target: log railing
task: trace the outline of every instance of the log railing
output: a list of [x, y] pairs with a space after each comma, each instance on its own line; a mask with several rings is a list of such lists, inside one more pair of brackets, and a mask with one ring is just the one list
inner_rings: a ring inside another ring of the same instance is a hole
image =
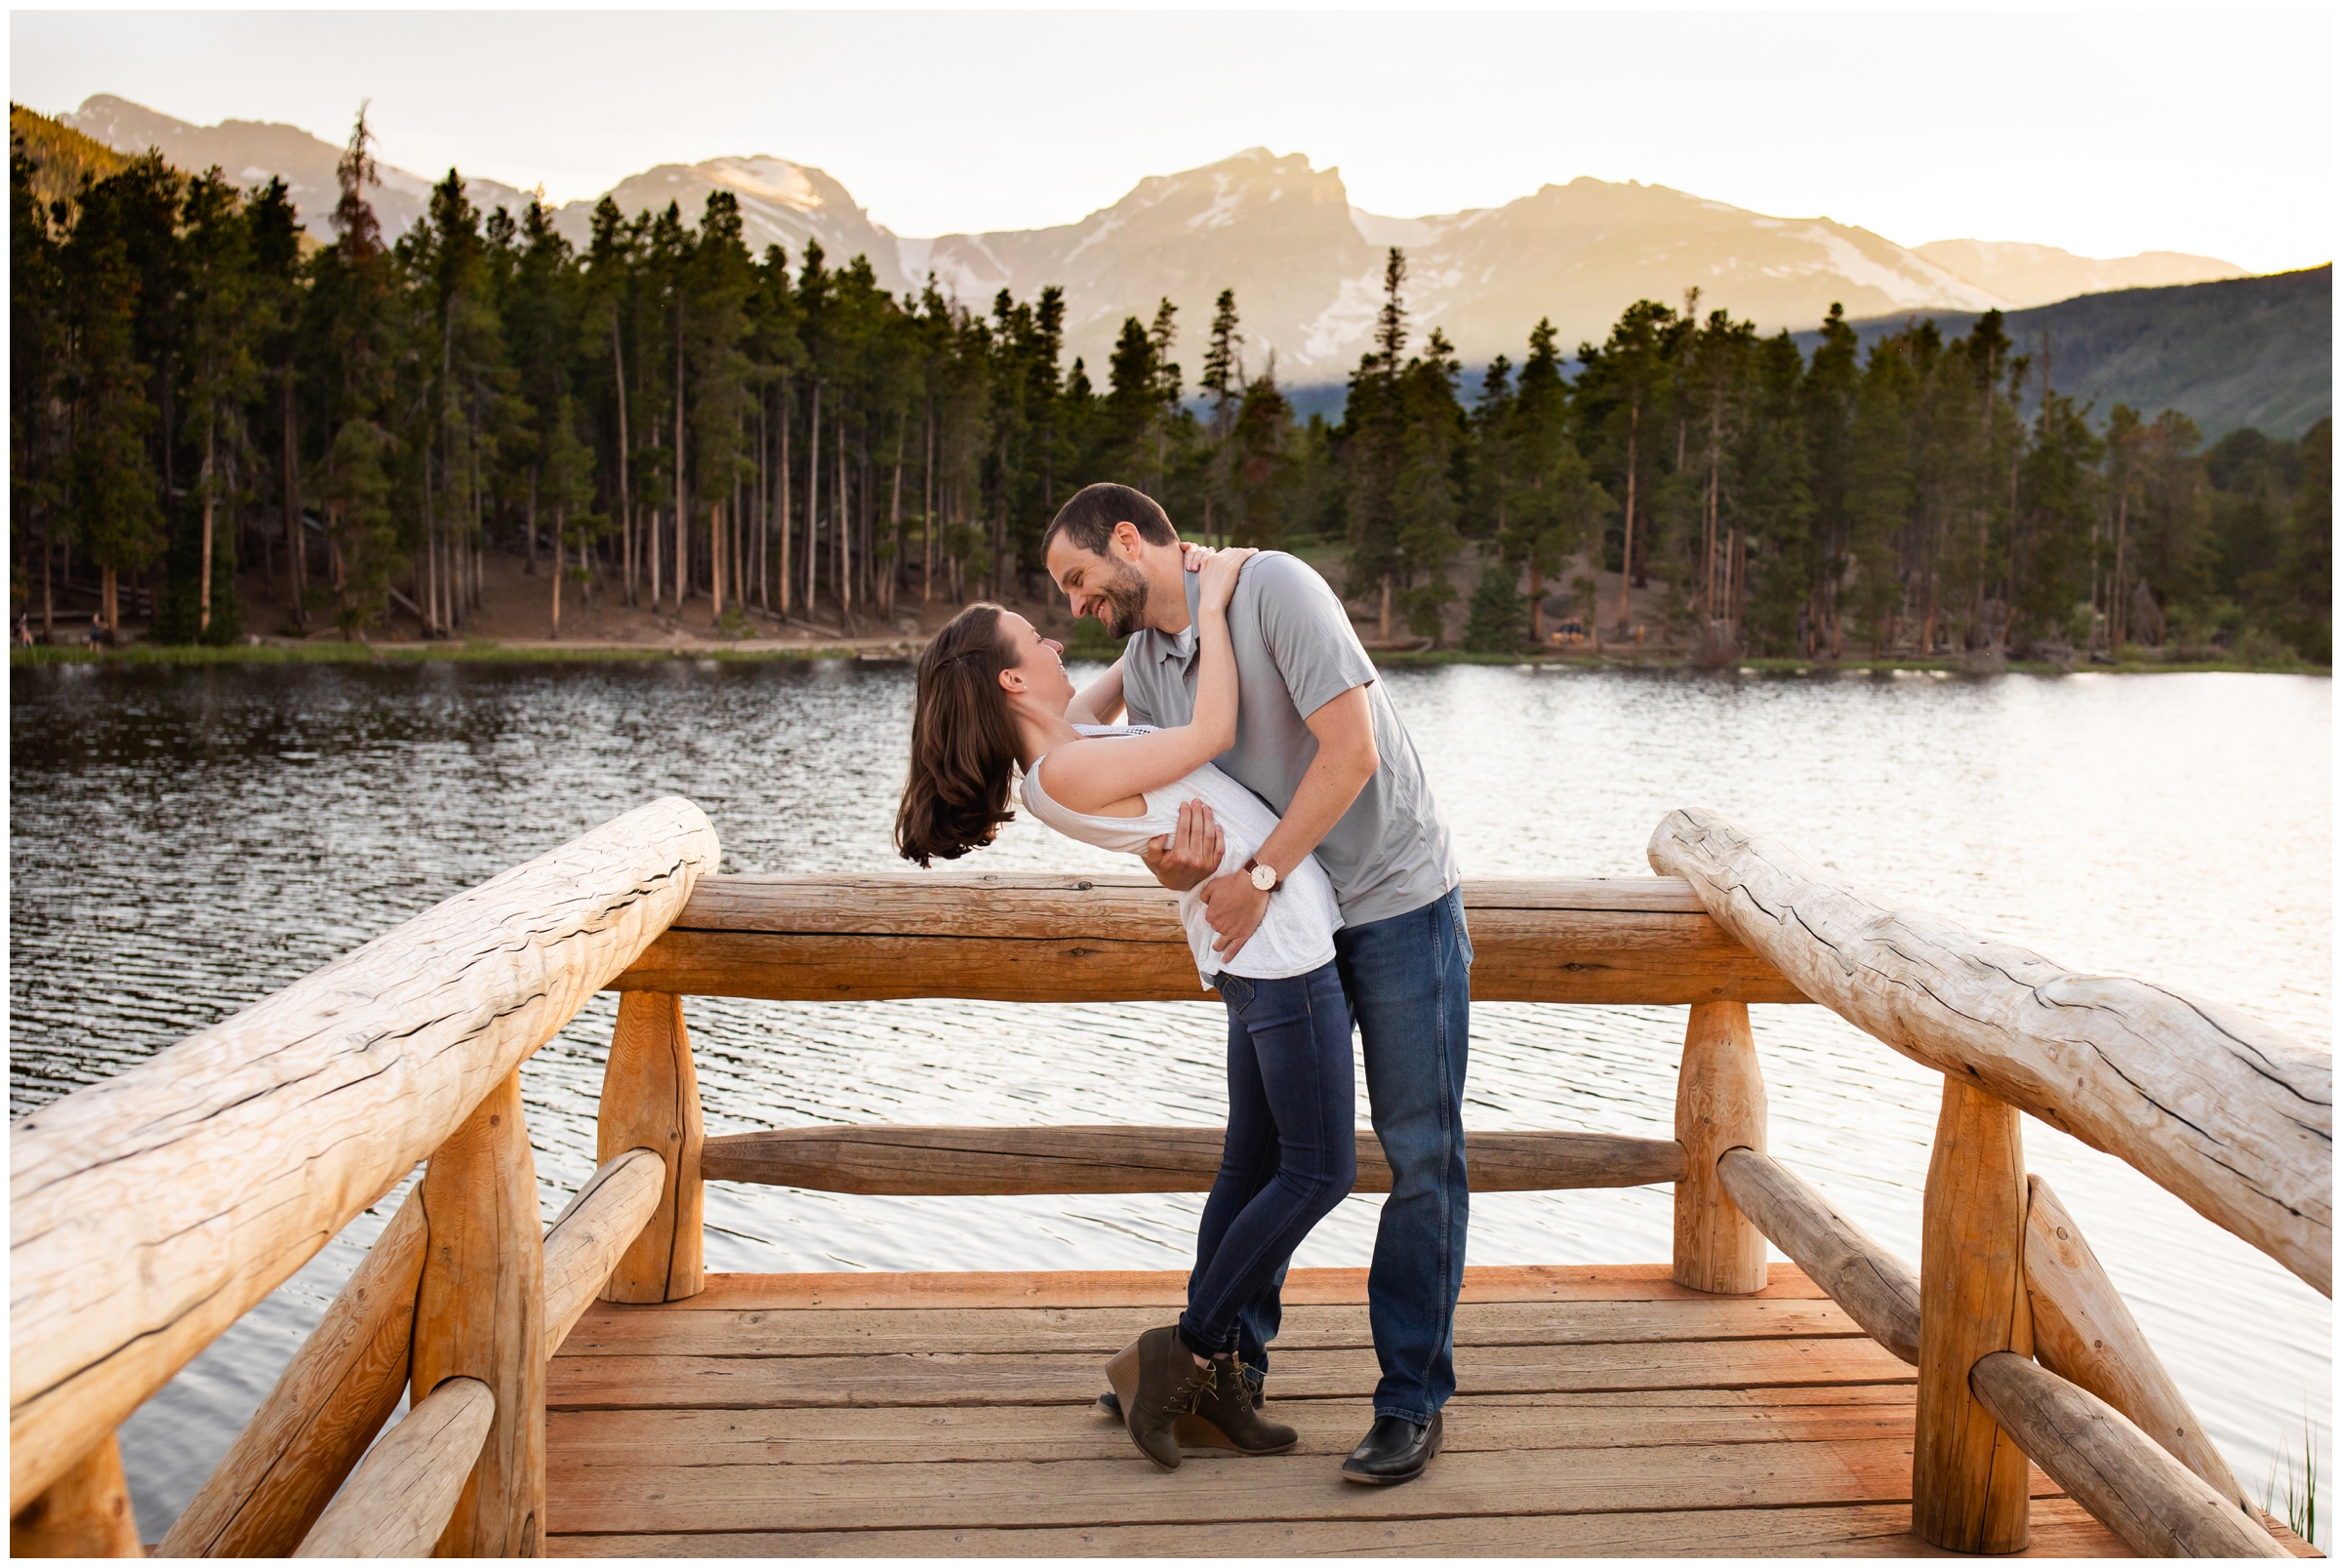
[[2046, 1183], [2024, 1172], [2019, 1111], [2029, 1112], [2128, 1164], [2331, 1296], [2331, 1058], [2225, 1008], [2135, 980], [2073, 973], [2028, 950], [1977, 937], [1932, 915], [1893, 908], [1830, 879], [1792, 848], [1750, 836], [1710, 811], [1679, 810], [1661, 822], [1648, 850], [1655, 871], [1685, 878], [1716, 921], [1807, 994], [1904, 1055], [1944, 1073], [1943, 1100], [1923, 1201], [1921, 1266], [1917, 1276], [1752, 1144], [1722, 1151], [1715, 1174], [1742, 1212], [1883, 1345], [1919, 1369], [1913, 1489], [1915, 1533], [1940, 1548], [1999, 1553], [2026, 1546], [2029, 1458], [2136, 1550], [2153, 1555], [2283, 1556]]
[[[12, 1539], [20, 1553], [137, 1550], [112, 1432], [124, 1416], [349, 1221], [427, 1159], [424, 1176], [160, 1549], [166, 1555], [535, 1554], [544, 1543], [544, 1362], [591, 1301], [681, 1301], [703, 1289], [701, 1200], [707, 1179], [872, 1193], [1180, 1191], [1208, 1187], [1221, 1137], [1213, 1128], [815, 1128], [706, 1138], [683, 1009], [687, 994], [823, 1001], [912, 997], [1067, 1001], [1202, 1000], [1170, 896], [1143, 879], [1066, 876], [716, 877], [714, 833], [688, 802], [661, 801], [442, 905], [146, 1065], [26, 1117], [13, 1136]], [[1478, 1190], [1675, 1184], [1675, 1277], [1711, 1293], [1760, 1290], [1769, 1240], [1884, 1347], [1920, 1370], [1914, 1525], [1933, 1545], [1999, 1552], [2025, 1544], [2027, 1457], [2142, 1551], [2281, 1555], [2046, 1185], [2024, 1174], [2015, 1109], [2031, 1111], [2120, 1156], [2321, 1287], [2330, 1248], [2330, 1067], [2325, 1059], [2233, 1015], [2135, 983], [2076, 976], [1918, 916], [1882, 911], [1704, 813], [1674, 813], [1652, 842], [1657, 877], [1468, 882], [1475, 999], [1689, 1007], [1673, 1139], [1526, 1131], [1469, 1136]], [[1765, 1091], [1748, 1006], [1812, 999], [1948, 1075], [1916, 1273], [1765, 1152]], [[600, 1168], [542, 1234], [517, 1068], [599, 986], [622, 993], [597, 1120]], [[1359, 1134], [1359, 1190], [1388, 1189], [1379, 1144]], [[403, 1390], [414, 1408], [384, 1434]]]
[[[205, 1487], [163, 1541], [166, 1554], [289, 1554], [303, 1544], [407, 1388], [416, 1406], [347, 1492], [326, 1551], [407, 1548], [422, 1526], [416, 1496], [448, 1494], [426, 1540], [457, 1552], [534, 1552], [541, 1544], [547, 1251], [559, 1254], [565, 1281], [595, 1266], [573, 1240], [545, 1241], [518, 1087], [518, 1067], [667, 927], [718, 854], [713, 828], [687, 800], [651, 804], [426, 911], [274, 995], [116, 1077], [77, 1091], [20, 1120], [11, 1132], [11, 1543], [20, 1554], [139, 1553], [113, 1435], [121, 1421], [351, 1221], [424, 1164], [424, 1175]], [[658, 1147], [595, 1178], [617, 1195], [568, 1217], [615, 1266], [614, 1234], [642, 1211], [640, 1157], [667, 1160]], [[584, 1300], [570, 1284], [561, 1308], [573, 1320]], [[120, 1525], [101, 1541], [87, 1522], [100, 1515]]]

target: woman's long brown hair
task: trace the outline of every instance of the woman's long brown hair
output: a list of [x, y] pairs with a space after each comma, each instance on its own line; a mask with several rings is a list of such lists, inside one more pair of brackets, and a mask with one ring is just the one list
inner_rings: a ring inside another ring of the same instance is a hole
[[902, 857], [928, 867], [934, 858], [952, 860], [992, 841], [999, 826], [1014, 819], [1007, 808], [1012, 775], [1018, 758], [1019, 736], [998, 678], [1002, 670], [1013, 666], [1004, 655], [1000, 605], [980, 601], [957, 614], [927, 646], [918, 662], [909, 773], [898, 814], [895, 840]]

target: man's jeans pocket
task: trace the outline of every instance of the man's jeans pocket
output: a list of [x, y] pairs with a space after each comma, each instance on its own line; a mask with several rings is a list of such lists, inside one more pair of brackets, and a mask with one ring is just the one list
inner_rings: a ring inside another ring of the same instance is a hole
[[1250, 1005], [1257, 995], [1257, 987], [1250, 980], [1223, 971], [1215, 978], [1215, 985], [1232, 1012], [1240, 1016]]

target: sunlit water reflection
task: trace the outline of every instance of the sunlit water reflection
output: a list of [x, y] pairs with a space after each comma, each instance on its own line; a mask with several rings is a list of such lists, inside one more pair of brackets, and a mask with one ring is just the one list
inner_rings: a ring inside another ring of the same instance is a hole
[[[898, 666], [675, 663], [641, 665], [16, 669], [12, 674], [11, 1114], [135, 1063], [447, 896], [661, 792], [690, 795], [716, 823], [728, 871], [891, 869], [887, 838], [907, 731], [909, 672]], [[2331, 1047], [2330, 683], [2280, 676], [1726, 678], [1455, 666], [1387, 676], [1456, 830], [1468, 873], [1642, 873], [1647, 836], [1667, 807], [1698, 802], [1801, 846], [1850, 878], [2084, 968], [2140, 974], [2235, 1004], [2322, 1048]], [[697, 998], [687, 1004], [709, 1132], [836, 1122], [1217, 1122], [1221, 1116], [1219, 1010], [1205, 1005], [787, 1004]], [[2256, 1490], [2306, 1419], [2325, 1432], [2331, 1375], [2330, 1304], [2120, 1164], [2028, 1120], [2028, 1163], [2055, 1185], [2241, 1477]], [[707, 1194], [709, 1266], [730, 1269], [1184, 1267], [1200, 1196], [873, 1198], [716, 1186]], [[1919, 1194], [1938, 1095], [1931, 1075], [1812, 1006], [1758, 1009], [1774, 1149], [1886, 1243], [1917, 1261]], [[1476, 1007], [1467, 1116], [1473, 1126], [1669, 1134], [1680, 1008]], [[143, 1530], [153, 1540], [191, 1494], [397, 1201], [393, 1193], [138, 1413], [122, 1434]], [[1470, 1251], [1474, 1263], [1657, 1261], [1671, 1245], [1667, 1187], [1476, 1198]], [[603, 995], [524, 1069], [547, 1218], [593, 1165], [593, 1109], [614, 1005]], [[1021, 821], [980, 862], [989, 869], [1132, 868]], [[1364, 1262], [1379, 1200], [1353, 1196], [1301, 1249], [1302, 1266]]]

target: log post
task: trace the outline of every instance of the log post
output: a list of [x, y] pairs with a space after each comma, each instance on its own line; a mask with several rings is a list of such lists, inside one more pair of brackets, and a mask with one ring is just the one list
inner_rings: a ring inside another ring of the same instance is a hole
[[666, 1165], [666, 1183], [656, 1209], [626, 1251], [601, 1293], [603, 1300], [621, 1303], [655, 1303], [687, 1299], [704, 1290], [701, 1153], [704, 1141], [699, 1094], [680, 996], [662, 992], [630, 991], [622, 993], [598, 1112], [597, 1160], [606, 1163], [636, 1147], [653, 1150]]
[[420, 1188], [429, 1235], [417, 1300], [410, 1398], [418, 1408], [449, 1378], [477, 1378], [495, 1397], [494, 1419], [477, 1463], [438, 1542], [437, 1555], [542, 1556], [545, 1453], [543, 1233], [534, 1165], [524, 1120], [517, 1071], [489, 1092], [468, 1119], [432, 1156]]
[[2149, 1343], [2074, 1222], [2047, 1184], [2037, 1175], [2030, 1178], [2024, 1266], [2035, 1333], [2034, 1352], [2040, 1364], [2114, 1407], [2202, 1480], [2243, 1509], [2250, 1501]]
[[2005, 1554], [2028, 1545], [2029, 1471], [2026, 1455], [1972, 1393], [1968, 1375], [1980, 1358], [2000, 1350], [2030, 1357], [2033, 1332], [2022, 1275], [2026, 1189], [2017, 1108], [1956, 1077], [1947, 1076], [1923, 1200], [1919, 1341], [1913, 1481], [1913, 1529], [1924, 1542], [1952, 1550]]
[[194, 1499], [167, 1531], [155, 1553], [163, 1557], [286, 1556], [301, 1545], [397, 1405], [408, 1377], [417, 1291], [427, 1239], [420, 1190], [412, 1190]]
[[1680, 1064], [1676, 1109], [1676, 1138], [1683, 1149], [1684, 1174], [1675, 1187], [1673, 1279], [1689, 1288], [1712, 1293], [1746, 1294], [1762, 1290], [1768, 1281], [1766, 1240], [1728, 1195], [1716, 1167], [1719, 1155], [1736, 1146], [1765, 1151], [1767, 1103], [1745, 1002], [1714, 1002], [1692, 1006]]
[[11, 1555], [28, 1557], [144, 1557], [115, 1435], [110, 1433], [12, 1518]]

